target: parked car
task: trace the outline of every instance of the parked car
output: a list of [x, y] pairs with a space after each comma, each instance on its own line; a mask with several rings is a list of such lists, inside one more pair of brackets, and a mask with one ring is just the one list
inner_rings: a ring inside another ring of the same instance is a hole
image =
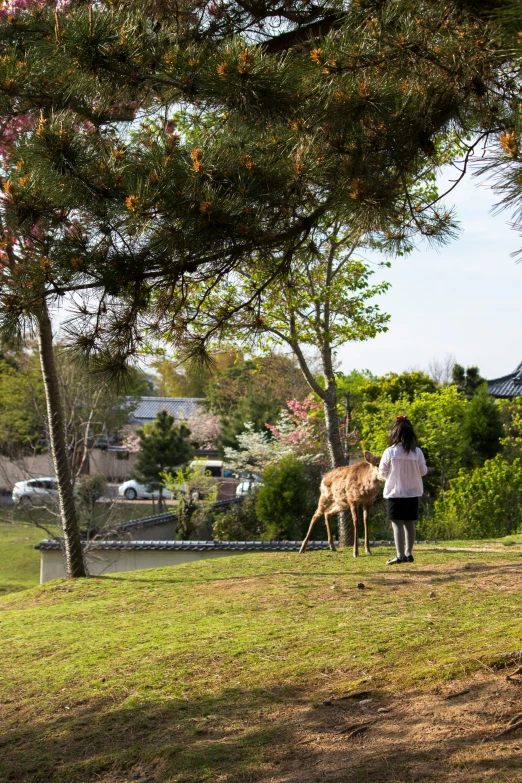
[[[159, 498], [159, 490], [149, 491], [146, 486], [132, 479], [127, 481], [126, 481], [118, 487], [118, 495], [124, 497], [128, 500], [146, 499]], [[172, 499], [172, 494], [168, 489], [164, 488], [163, 491], [163, 499]]]
[[261, 485], [261, 477], [256, 474], [247, 472], [240, 475], [241, 480], [236, 489], [236, 496], [239, 497], [250, 492], [253, 487]]
[[22, 505], [30, 503], [38, 505], [53, 503], [58, 497], [58, 492], [56, 479], [51, 477], [43, 477], [17, 482], [15, 482], [12, 493], [12, 499], [18, 505]]
[[191, 468], [199, 467], [203, 468], [205, 473], [209, 474], [215, 478], [230, 478], [233, 474], [231, 470], [225, 467], [223, 462], [220, 460], [205, 459], [197, 458], [190, 463]]

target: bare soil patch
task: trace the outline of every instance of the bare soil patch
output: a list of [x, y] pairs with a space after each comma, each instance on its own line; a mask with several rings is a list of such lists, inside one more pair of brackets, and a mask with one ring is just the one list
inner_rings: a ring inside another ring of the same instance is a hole
[[[522, 780], [522, 726], [516, 727], [522, 718], [522, 678], [508, 680], [506, 674], [484, 671], [464, 680], [441, 684], [428, 694], [412, 691], [391, 695], [378, 691], [362, 692], [355, 698], [317, 696], [317, 701], [311, 703], [310, 698], [285, 700], [266, 708], [262, 720], [267, 731], [275, 731], [270, 752], [246, 773], [237, 768], [212, 778], [217, 783], [446, 783], [501, 783], [515, 783]], [[89, 776], [88, 782], [111, 783], [158, 783], [204, 780], [197, 775], [180, 776], [161, 765], [136, 764], [126, 773]], [[254, 727], [245, 713], [245, 721], [228, 727], [218, 720], [200, 731], [199, 752], [205, 758], [205, 744], [213, 748], [219, 743], [236, 742]], [[501, 732], [514, 726], [514, 730], [502, 736]]]
[[[484, 781], [522, 781], [522, 726], [503, 736], [497, 736], [508, 727], [516, 725], [522, 709], [522, 684], [506, 680], [506, 675], [484, 672], [469, 679], [440, 686], [428, 695], [413, 691], [397, 694], [393, 697], [376, 695], [358, 700], [337, 700], [314, 709], [306, 708], [293, 711], [292, 719], [297, 722], [300, 739], [279, 756], [280, 768], [277, 773], [260, 779], [270, 783], [315, 783], [321, 781], [340, 783], [384, 782], [405, 783], [436, 781], [458, 781], [462, 783], [477, 783]], [[353, 731], [356, 726], [362, 727], [360, 732]]]

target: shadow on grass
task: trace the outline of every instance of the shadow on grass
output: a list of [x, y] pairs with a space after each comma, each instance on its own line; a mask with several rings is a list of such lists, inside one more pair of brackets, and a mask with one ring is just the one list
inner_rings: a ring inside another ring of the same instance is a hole
[[161, 701], [131, 697], [116, 707], [110, 700], [100, 700], [66, 710], [63, 705], [57, 708], [61, 713], [46, 722], [37, 719], [30, 725], [19, 723], [9, 731], [4, 731], [0, 741], [0, 781], [12, 783], [83, 783], [102, 780], [119, 780], [121, 775], [146, 782], [214, 780], [221, 775], [238, 782], [244, 773], [253, 774], [252, 780], [262, 779], [254, 773], [265, 766], [278, 743], [286, 743], [291, 740], [291, 728], [276, 721], [259, 721], [260, 712], [271, 709], [286, 697], [261, 690], [251, 692], [229, 689], [216, 696], [190, 700], [176, 699]]
[[[289, 576], [305, 579], [330, 579], [334, 577], [352, 577], [356, 579], [364, 578], [368, 584], [384, 584], [388, 582], [389, 577], [398, 576], [405, 581], [409, 581], [407, 577], [414, 577], [416, 582], [425, 581], [429, 584], [433, 579], [438, 583], [469, 580], [481, 577], [487, 573], [507, 574], [511, 573], [520, 574], [522, 562], [502, 563], [497, 565], [475, 561], [469, 563], [463, 562], [461, 568], [452, 570], [446, 574], [441, 570], [436, 570], [424, 567], [421, 560], [411, 564], [390, 567], [385, 571], [378, 573], [365, 570], [357, 571], [346, 570], [340, 571], [327, 570], [323, 572], [316, 570], [294, 571], [290, 570], [272, 571], [260, 573], [214, 577], [211, 573], [198, 578], [189, 578], [186, 572], [180, 577], [135, 577], [129, 572], [125, 575], [112, 574], [92, 575], [89, 579], [151, 584], [155, 583], [176, 584], [204, 584], [209, 582], [252, 581], [280, 576]], [[457, 559], [462, 560], [461, 553], [454, 553], [461, 556]], [[177, 565], [170, 568], [176, 569]]]
[[[463, 783], [495, 780], [522, 780], [517, 747], [507, 747], [501, 760], [494, 748], [483, 744], [484, 728], [475, 723], [456, 727], [452, 704], [442, 702], [442, 710], [435, 721], [430, 704], [415, 708], [415, 695], [403, 697], [402, 701], [374, 692], [373, 706], [352, 700], [326, 706], [318, 696], [316, 703], [301, 689], [288, 687], [256, 690], [227, 689], [218, 695], [191, 699], [153, 700], [131, 697], [116, 705], [109, 699], [73, 706], [66, 713], [64, 705], [57, 706], [57, 716], [28, 723], [11, 714], [11, 728], [5, 731], [0, 741], [0, 778], [3, 783], [183, 783], [214, 781], [225, 783], [318, 783], [326, 780], [332, 783], [404, 783], [458, 780]], [[351, 738], [342, 729], [369, 719], [375, 720], [366, 734]], [[383, 705], [392, 712], [382, 715], [376, 711]], [[469, 695], [471, 709], [478, 692]], [[422, 723], [431, 719], [434, 727]]]

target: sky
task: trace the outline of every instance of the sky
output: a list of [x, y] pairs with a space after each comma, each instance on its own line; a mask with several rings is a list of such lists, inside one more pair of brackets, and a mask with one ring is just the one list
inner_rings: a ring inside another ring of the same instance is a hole
[[[461, 231], [457, 239], [439, 249], [421, 246], [406, 257], [393, 259], [391, 269], [376, 269], [373, 280], [388, 280], [392, 287], [378, 300], [382, 310], [392, 316], [388, 332], [366, 342], [345, 344], [338, 352], [339, 369], [348, 372], [353, 369], [368, 369], [377, 375], [414, 369], [427, 369], [431, 361], [443, 361], [449, 354], [465, 367], [478, 366], [483, 377], [490, 379], [510, 373], [522, 360], [522, 350], [520, 313], [522, 301], [522, 260], [519, 264], [510, 254], [522, 247], [522, 237], [508, 225], [511, 215], [508, 211], [493, 216], [492, 209], [498, 199], [489, 187], [468, 176], [445, 200], [448, 206], [454, 205]], [[447, 189], [447, 180], [441, 179], [440, 188]]]

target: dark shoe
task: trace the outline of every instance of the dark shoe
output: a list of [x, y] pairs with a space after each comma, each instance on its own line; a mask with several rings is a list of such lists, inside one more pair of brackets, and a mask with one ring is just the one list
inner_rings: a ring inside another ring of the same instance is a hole
[[413, 555], [408, 555], [410, 556], [405, 556], [405, 562], [410, 562], [410, 563], [414, 562], [414, 558]]
[[402, 563], [407, 562], [406, 558], [398, 556], [392, 559], [391, 559], [386, 562], [387, 565], [398, 564]]

